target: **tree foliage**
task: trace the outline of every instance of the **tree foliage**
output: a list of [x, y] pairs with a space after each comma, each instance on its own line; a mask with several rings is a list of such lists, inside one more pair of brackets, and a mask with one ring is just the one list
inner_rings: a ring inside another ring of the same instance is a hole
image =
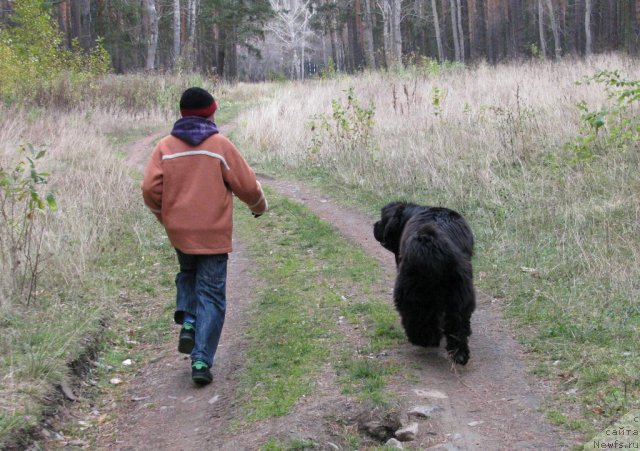
[[79, 80], [106, 73], [110, 66], [110, 58], [99, 40], [93, 50], [86, 54], [82, 52], [77, 41], [73, 42], [70, 49], [65, 49], [62, 45], [62, 36], [53, 22], [50, 14], [42, 0], [16, 0], [13, 4], [13, 11], [10, 18], [11, 26], [0, 27], [0, 95], [6, 100], [17, 97], [28, 97], [39, 88], [55, 82], [64, 74], [70, 74]]
[[604, 86], [608, 101], [598, 109], [593, 110], [584, 102], [580, 102], [577, 106], [581, 112], [583, 123], [581, 134], [574, 143], [570, 143], [570, 147], [575, 153], [575, 161], [585, 162], [611, 151], [624, 152], [630, 150], [636, 153], [640, 148], [640, 118], [637, 113], [640, 102], [640, 80], [628, 80], [618, 71], [603, 70], [582, 82], [585, 83], [594, 83]]
[[[14, 80], [12, 68], [16, 60], [20, 63], [19, 46], [35, 45], [28, 54], [41, 62], [29, 68], [51, 76], [51, 71], [42, 68], [48, 60], [60, 61], [61, 47], [73, 52], [80, 48], [85, 55], [102, 44], [108, 52], [116, 72], [148, 70], [197, 71], [230, 79], [264, 79], [272, 72], [300, 78], [326, 71], [330, 61], [337, 72], [352, 72], [364, 69], [397, 69], [430, 58], [441, 63], [454, 61], [466, 64], [484, 60], [490, 63], [527, 58], [561, 59], [567, 56], [586, 56], [600, 52], [623, 51], [636, 55], [640, 50], [640, 0], [541, 0], [525, 2], [510, 0], [188, 0], [14, 0], [0, 0], [0, 25], [5, 27], [5, 35], [14, 34], [23, 44], [0, 42], [4, 78]], [[303, 31], [299, 37], [283, 37], [282, 22], [295, 25]], [[27, 30], [35, 30], [31, 37]]]

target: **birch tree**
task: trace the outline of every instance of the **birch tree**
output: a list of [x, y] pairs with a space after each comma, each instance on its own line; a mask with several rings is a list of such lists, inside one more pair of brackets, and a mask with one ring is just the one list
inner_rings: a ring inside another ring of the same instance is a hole
[[289, 67], [291, 74], [294, 78], [304, 79], [305, 75], [304, 67], [306, 56], [306, 51], [309, 45], [310, 38], [313, 34], [310, 28], [310, 21], [315, 14], [315, 10], [312, 6], [312, 0], [268, 0], [275, 14], [274, 19], [267, 24], [266, 28], [282, 43], [290, 57], [289, 60]]
[[457, 0], [457, 20], [458, 32], [460, 52], [460, 61], [463, 62], [465, 61], [465, 41], [463, 24], [462, 9], [461, 0]]
[[173, 59], [174, 68], [176, 66], [181, 54], [181, 9], [180, 0], [174, 0], [173, 3]]
[[186, 54], [188, 59], [192, 60], [194, 59], [195, 51], [195, 42], [197, 23], [197, 18], [199, 7], [200, 0], [188, 0], [187, 7], [187, 34], [185, 48]]
[[402, 0], [393, 0], [392, 5], [392, 19], [393, 23], [392, 34], [393, 52], [393, 56], [394, 64], [398, 66], [402, 65], [402, 32], [401, 28], [402, 10]]
[[384, 51], [387, 68], [396, 67], [401, 64], [402, 50], [401, 21], [401, 0], [383, 0], [377, 4], [382, 14], [383, 22], [383, 33]]
[[434, 25], [437, 44], [439, 62], [444, 62], [444, 53], [441, 34], [439, 23], [439, 17], [437, 8], [437, 4], [436, 0], [431, 0], [433, 15]]
[[155, 62], [158, 43], [158, 18], [155, 0], [143, 0], [143, 33], [145, 36], [146, 54], [145, 59], [145, 70], [150, 71], [155, 70]]
[[538, 5], [537, 3], [538, 11], [538, 26], [540, 45], [541, 51], [544, 59], [548, 58], [547, 57], [546, 39], [544, 25], [544, 9], [543, 5], [542, 0], [538, 0]]
[[454, 46], [455, 57], [456, 61], [461, 61], [460, 47], [459, 28], [457, 22], [457, 17], [458, 17], [456, 4], [456, 0], [450, 0], [451, 17], [452, 27], [452, 31]]

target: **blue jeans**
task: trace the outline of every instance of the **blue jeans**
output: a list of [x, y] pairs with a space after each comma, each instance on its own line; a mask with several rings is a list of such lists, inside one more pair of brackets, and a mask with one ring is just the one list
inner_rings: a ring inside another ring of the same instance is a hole
[[214, 255], [193, 255], [185, 254], [176, 249], [180, 268], [175, 280], [177, 291], [176, 308], [174, 319], [177, 324], [183, 324], [185, 312], [196, 317], [195, 330], [195, 345], [191, 354], [191, 361], [202, 360], [209, 366], [212, 366], [224, 323], [226, 304], [226, 283], [228, 254]]

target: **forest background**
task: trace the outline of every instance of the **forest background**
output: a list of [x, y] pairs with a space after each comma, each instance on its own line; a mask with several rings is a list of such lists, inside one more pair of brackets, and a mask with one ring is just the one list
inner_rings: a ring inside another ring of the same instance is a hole
[[101, 44], [110, 56], [115, 72], [184, 70], [218, 74], [226, 79], [262, 80], [282, 77], [298, 79], [329, 71], [353, 72], [364, 69], [392, 68], [405, 64], [424, 64], [430, 61], [455, 61], [469, 63], [484, 61], [491, 63], [535, 57], [559, 59], [571, 55], [587, 56], [593, 53], [619, 50], [636, 54], [640, 37], [640, 0], [256, 0], [47, 0], [35, 2], [0, 0], [0, 27], [13, 28], [12, 17], [17, 3], [39, 4], [50, 15], [62, 37], [60, 44], [68, 49], [78, 48], [87, 53]]

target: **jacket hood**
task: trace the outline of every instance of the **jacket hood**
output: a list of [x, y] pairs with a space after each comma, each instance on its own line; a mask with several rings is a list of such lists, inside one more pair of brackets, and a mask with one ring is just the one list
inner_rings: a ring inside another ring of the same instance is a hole
[[195, 146], [200, 144], [211, 136], [219, 132], [216, 124], [204, 118], [197, 116], [187, 116], [176, 121], [170, 134], [184, 141], [190, 145]]

